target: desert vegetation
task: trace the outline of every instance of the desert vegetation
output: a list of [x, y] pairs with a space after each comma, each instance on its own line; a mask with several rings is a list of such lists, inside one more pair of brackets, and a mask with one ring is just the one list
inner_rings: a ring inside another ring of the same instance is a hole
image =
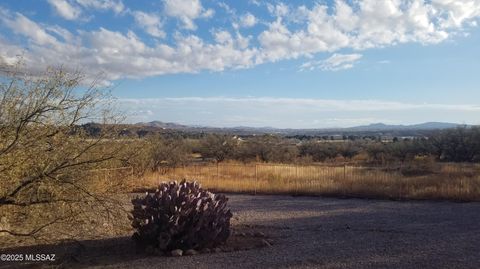
[[230, 235], [230, 219], [233, 215], [227, 207], [227, 198], [221, 194], [214, 194], [202, 189], [197, 182], [188, 182], [184, 181], [178, 182], [162, 183], [155, 192], [144, 197], [137, 197], [132, 200], [134, 207], [132, 213], [132, 225], [135, 230], [133, 237], [139, 247], [149, 252], [164, 251], [172, 251], [172, 255], [182, 255], [184, 251], [193, 254], [197, 251], [215, 248], [225, 243]]
[[177, 167], [199, 162], [208, 163], [238, 162], [245, 163], [317, 164], [352, 164], [370, 166], [388, 166], [394, 164], [406, 166], [417, 163], [479, 163], [480, 149], [480, 127], [458, 127], [460, 128], [431, 131], [423, 136], [402, 138], [394, 137], [387, 141], [382, 140], [381, 136], [370, 136], [362, 138], [349, 138], [334, 140], [320, 136], [302, 137], [289, 137], [278, 135], [254, 135], [241, 137], [234, 134], [216, 134], [166, 133], [162, 131], [142, 137], [130, 137], [128, 141], [132, 147], [136, 146], [142, 150], [129, 160], [139, 173], [153, 171], [167, 167]]
[[[138, 175], [137, 188], [149, 188], [164, 180], [190, 178], [198, 180], [207, 188], [219, 191], [231, 192], [300, 194], [397, 199], [443, 199], [471, 201], [480, 199], [478, 155], [479, 156], [480, 127], [461, 127], [454, 129], [431, 131], [428, 136], [405, 138], [396, 138], [386, 141], [373, 137], [358, 139], [332, 140], [328, 137], [305, 137], [300, 138], [268, 135], [241, 137], [234, 135], [206, 134], [202, 135], [176, 134], [156, 134], [153, 138], [142, 139], [143, 147], [152, 149], [142, 157], [156, 165], [144, 166]], [[167, 155], [155, 154], [159, 141], [172, 141], [181, 146], [169, 148]]]
[[[123, 192], [128, 185], [127, 178], [119, 177], [120, 173], [111, 173], [115, 178], [97, 175], [103, 173], [102, 169], [110, 168], [124, 156], [128, 156], [120, 143], [116, 143], [116, 133], [114, 125], [118, 117], [109, 104], [111, 100], [106, 91], [98, 87], [94, 79], [90, 83], [78, 72], [68, 72], [60, 68], [51, 68], [40, 74], [24, 73], [20, 64], [3, 74], [0, 86], [0, 207], [2, 222], [0, 228], [0, 235], [28, 238], [37, 240], [62, 239], [70, 239], [87, 234], [89, 230], [94, 230], [96, 235], [102, 234], [110, 234], [116, 224], [121, 226], [122, 222], [112, 220], [124, 218], [121, 205], [116, 198], [117, 194]], [[99, 121], [105, 127], [95, 137], [88, 134], [79, 126], [85, 121]]]
[[[394, 137], [385, 140], [382, 135], [334, 136], [290, 136], [270, 134], [248, 135], [185, 132], [161, 129], [143, 131], [136, 126], [123, 125], [107, 91], [99, 87], [94, 79], [87, 79], [77, 72], [69, 72], [60, 68], [52, 68], [41, 74], [24, 74], [19, 65], [2, 75], [0, 87], [0, 235], [4, 241], [19, 244], [36, 244], [41, 241], [77, 240], [133, 234], [138, 245], [149, 253], [179, 251], [194, 251], [213, 248], [224, 243], [230, 234], [229, 222], [232, 215], [226, 208], [226, 198], [222, 195], [213, 195], [209, 191], [233, 193], [307, 195], [393, 199], [440, 199], [470, 201], [480, 201], [480, 127], [469, 127], [432, 131], [413, 137]], [[148, 190], [150, 194], [136, 198], [129, 205], [130, 193]], [[197, 180], [205, 189], [196, 184], [185, 181]]]
[[468, 201], [480, 201], [480, 166], [475, 164], [463, 164], [428, 162], [418, 162], [402, 166], [369, 166], [349, 164], [314, 164], [302, 165], [298, 164], [228, 163], [204, 165], [194, 165], [167, 169], [157, 173], [147, 173], [139, 183], [140, 188], [153, 188], [157, 183], [169, 178], [180, 180], [184, 178], [195, 178], [209, 189], [224, 192], [262, 194], [320, 195], [326, 196], [393, 199], [397, 200], [414, 199], [422, 199]]

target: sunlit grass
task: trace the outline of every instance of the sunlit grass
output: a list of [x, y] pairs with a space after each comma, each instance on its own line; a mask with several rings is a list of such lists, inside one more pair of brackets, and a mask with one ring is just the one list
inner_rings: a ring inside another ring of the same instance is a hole
[[152, 173], [145, 176], [143, 180], [138, 182], [138, 187], [153, 188], [162, 181], [187, 179], [200, 181], [204, 188], [222, 192], [230, 192], [272, 194], [321, 195], [334, 196], [399, 199], [441, 199], [471, 201], [480, 201], [480, 167], [475, 165], [447, 164], [437, 164], [427, 171], [417, 170], [405, 172], [402, 168], [352, 166], [298, 165], [264, 164], [247, 164], [194, 165], [167, 170], [163, 173]]

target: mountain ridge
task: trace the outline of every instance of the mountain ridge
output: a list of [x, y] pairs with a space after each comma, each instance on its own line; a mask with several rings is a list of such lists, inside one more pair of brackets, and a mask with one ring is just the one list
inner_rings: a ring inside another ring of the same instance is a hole
[[391, 125], [383, 123], [373, 123], [368, 125], [364, 125], [349, 127], [327, 128], [286, 128], [264, 127], [237, 126], [233, 127], [226, 127], [198, 126], [180, 124], [172, 122], [163, 122], [158, 120], [156, 121], [136, 123], [132, 125], [167, 129], [175, 129], [179, 130], [186, 129], [208, 129], [231, 130], [241, 130], [269, 132], [294, 131], [304, 130], [349, 131], [377, 131], [400, 130], [434, 130], [455, 128], [469, 125], [455, 123], [443, 122], [426, 122], [417, 124], [403, 125]]

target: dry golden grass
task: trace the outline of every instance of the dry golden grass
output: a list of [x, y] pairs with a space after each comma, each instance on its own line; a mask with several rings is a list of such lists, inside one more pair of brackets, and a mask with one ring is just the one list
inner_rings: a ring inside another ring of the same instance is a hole
[[140, 181], [138, 187], [153, 188], [162, 181], [187, 179], [199, 181], [204, 188], [222, 192], [241, 192], [271, 194], [325, 195], [334, 196], [399, 199], [442, 199], [468, 201], [480, 201], [480, 167], [476, 165], [446, 164], [433, 164], [428, 169], [424, 167], [411, 168], [367, 167], [346, 165], [338, 166], [312, 165], [250, 164], [222, 164], [218, 165], [195, 165], [167, 170], [162, 173], [153, 173], [146, 176]]
[[86, 189], [93, 191], [97, 193], [127, 192], [131, 189], [135, 187], [135, 183], [134, 176], [133, 167], [117, 167], [119, 168], [114, 168], [96, 169], [87, 171], [89, 180], [85, 182]]

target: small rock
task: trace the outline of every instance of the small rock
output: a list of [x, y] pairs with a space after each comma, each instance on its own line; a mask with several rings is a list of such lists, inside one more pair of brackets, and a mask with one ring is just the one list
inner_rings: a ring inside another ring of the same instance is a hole
[[246, 237], [246, 233], [240, 233], [239, 236], [244, 237]]
[[215, 247], [213, 251], [216, 253], [220, 253], [222, 250], [221, 249], [217, 247], [216, 249]]
[[255, 232], [254, 235], [256, 237], [265, 237], [265, 234], [262, 232]]
[[263, 246], [268, 247], [272, 246], [272, 244], [266, 240], [264, 239], [261, 241]]
[[171, 256], [176, 257], [182, 256], [183, 255], [183, 251], [180, 249], [176, 249], [174, 250], [173, 250], [170, 252]]
[[197, 251], [193, 249], [188, 249], [190, 250], [185, 251], [184, 255], [186, 256], [190, 256], [197, 255], [198, 253]]
[[201, 250], [201, 253], [209, 253], [212, 251], [208, 248], [204, 248], [206, 249]]

